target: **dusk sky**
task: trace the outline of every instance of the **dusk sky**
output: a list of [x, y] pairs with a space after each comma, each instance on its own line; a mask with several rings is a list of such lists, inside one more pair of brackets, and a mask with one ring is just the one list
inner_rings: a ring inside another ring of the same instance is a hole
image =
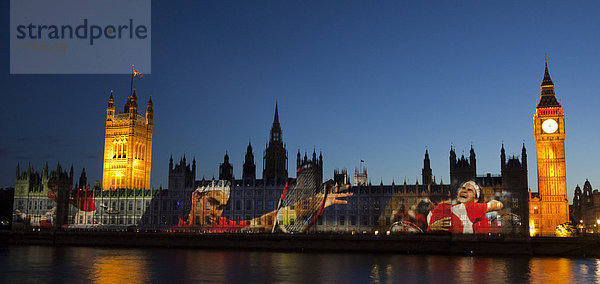
[[[153, 187], [167, 186], [169, 156], [177, 161], [185, 154], [189, 162], [195, 155], [197, 162], [196, 179], [218, 177], [218, 166], [227, 150], [236, 176], [240, 177], [246, 147], [250, 139], [254, 148], [258, 176], [262, 176], [262, 159], [277, 100], [284, 141], [287, 145], [290, 173], [295, 171], [296, 151], [323, 151], [325, 179], [332, 178], [334, 168], [347, 168], [351, 174], [363, 159], [373, 184], [420, 180], [425, 149], [429, 149], [433, 172], [437, 180], [449, 181], [449, 149], [454, 144], [458, 156], [468, 154], [471, 143], [477, 153], [477, 174], [500, 174], [500, 149], [503, 142], [508, 155], [520, 155], [523, 141], [528, 152], [529, 187], [537, 192], [537, 175], [533, 118], [544, 70], [544, 55], [548, 53], [548, 67], [565, 114], [566, 134], [565, 142], [568, 196], [571, 203], [575, 186], [589, 179], [595, 189], [600, 185], [600, 132], [598, 127], [600, 43], [599, 2], [527, 1], [509, 3], [502, 1], [303, 1], [179, 1], [175, 4], [164, 1], [152, 1], [152, 72], [135, 81], [141, 113], [151, 93], [154, 104], [154, 123], [151, 182]], [[14, 187], [16, 164], [26, 168], [29, 162], [38, 172], [47, 161], [53, 169], [58, 161], [66, 167], [73, 163], [77, 177], [85, 166], [90, 183], [101, 180], [106, 108], [110, 90], [114, 90], [117, 110], [121, 111], [129, 91], [130, 75], [9, 75], [9, 1], [0, 1], [5, 32], [0, 33], [0, 65], [3, 69], [0, 81], [2, 88], [0, 152], [0, 187]]]

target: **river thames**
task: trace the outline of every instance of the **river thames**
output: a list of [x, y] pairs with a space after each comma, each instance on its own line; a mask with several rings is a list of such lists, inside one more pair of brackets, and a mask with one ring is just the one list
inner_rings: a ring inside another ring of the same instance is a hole
[[121, 248], [27, 246], [1, 246], [0, 251], [0, 283], [90, 283], [152, 283], [179, 282], [276, 283], [280, 282], [311, 283], [337, 282], [342, 283], [420, 283], [424, 282], [465, 283], [471, 282], [492, 283], [552, 282], [557, 283], [580, 282], [600, 282], [600, 259], [585, 258], [513, 257], [479, 257], [461, 256], [415, 255], [294, 252], [224, 251], [215, 250], [140, 248], [125, 249]]

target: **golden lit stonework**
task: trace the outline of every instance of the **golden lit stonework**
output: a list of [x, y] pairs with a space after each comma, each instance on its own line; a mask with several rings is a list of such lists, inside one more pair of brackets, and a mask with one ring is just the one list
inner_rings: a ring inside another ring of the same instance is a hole
[[103, 190], [119, 189], [123, 188], [130, 189], [150, 189], [150, 183], [152, 144], [153, 116], [152, 99], [150, 98], [147, 104], [147, 108], [145, 117], [138, 113], [137, 98], [136, 93], [134, 88], [132, 96], [129, 97], [122, 112], [117, 114], [115, 110], [114, 101], [112, 91], [108, 102], [107, 111], [102, 186]]
[[541, 86], [541, 94], [534, 117], [534, 126], [537, 156], [538, 190], [538, 195], [532, 194], [530, 201], [530, 235], [553, 236], [557, 226], [569, 221], [569, 213], [566, 186], [565, 155], [564, 141], [565, 135], [564, 115], [560, 104], [557, 100], [554, 93], [554, 85], [550, 77], [546, 63], [545, 73]]

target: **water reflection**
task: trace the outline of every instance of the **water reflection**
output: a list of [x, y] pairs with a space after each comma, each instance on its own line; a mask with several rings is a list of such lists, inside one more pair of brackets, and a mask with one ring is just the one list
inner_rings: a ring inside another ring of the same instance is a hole
[[572, 260], [564, 258], [541, 258], [531, 262], [530, 266], [531, 272], [531, 281], [538, 282], [547, 282], [549, 281], [557, 283], [563, 283], [572, 282], [574, 279], [572, 272], [572, 269], [574, 264]]
[[[94, 256], [92, 255], [89, 278], [95, 283], [145, 283], [150, 280], [152, 271], [148, 269], [147, 264], [148, 260], [146, 254], [143, 250], [117, 250], [105, 249], [100, 251]], [[86, 256], [80, 259], [88, 259]], [[82, 249], [86, 251], [91, 249]]]
[[374, 254], [291, 253], [232, 251], [210, 251], [187, 249], [135, 249], [25, 246], [0, 246], [0, 283], [31, 282], [120, 283], [175, 282], [234, 282], [253, 283], [298, 282], [306, 283], [339, 282], [365, 283], [434, 282], [520, 283], [525, 282], [600, 282], [600, 259], [533, 258], [477, 257]]

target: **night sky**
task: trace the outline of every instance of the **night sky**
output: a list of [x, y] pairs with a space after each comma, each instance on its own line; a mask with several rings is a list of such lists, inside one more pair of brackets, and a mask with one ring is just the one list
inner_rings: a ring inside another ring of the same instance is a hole
[[[572, 2], [564, 1], [526, 1], [509, 3], [502, 1], [363, 1], [246, 1], [232, 2], [178, 1], [176, 5], [167, 1], [152, 1], [152, 73], [135, 82], [142, 114], [150, 93], [154, 104], [152, 187], [167, 186], [169, 155], [177, 161], [185, 154], [189, 162], [195, 155], [197, 162], [197, 178], [218, 176], [218, 166], [227, 150], [234, 167], [235, 176], [240, 177], [245, 150], [250, 139], [254, 149], [258, 177], [262, 174], [262, 156], [271, 126], [276, 100], [285, 143], [289, 153], [289, 168], [294, 172], [296, 151], [323, 151], [326, 178], [332, 178], [334, 168], [348, 168], [351, 172], [364, 160], [372, 183], [415, 182], [420, 176], [425, 148], [430, 151], [433, 173], [437, 180], [449, 181], [449, 149], [454, 144], [458, 155], [467, 154], [472, 143], [477, 155], [478, 174], [500, 174], [500, 148], [503, 141], [508, 155], [520, 155], [523, 141], [528, 151], [529, 186], [537, 191], [535, 146], [532, 121], [544, 68], [544, 54], [548, 54], [549, 69], [565, 114], [566, 128], [566, 161], [568, 194], [571, 201], [575, 186], [589, 179], [595, 189], [600, 185], [600, 134], [598, 126], [600, 42], [599, 2], [593, 1]], [[122, 110], [129, 88], [129, 75], [9, 75], [9, 1], [0, 1], [5, 31], [0, 36], [0, 58], [2, 90], [0, 152], [0, 187], [14, 187], [16, 164], [30, 164], [40, 171], [46, 160], [53, 169], [58, 161], [64, 166], [74, 165], [77, 177], [84, 166], [90, 181], [101, 180], [106, 107], [110, 89], [115, 90], [116, 110]]]

